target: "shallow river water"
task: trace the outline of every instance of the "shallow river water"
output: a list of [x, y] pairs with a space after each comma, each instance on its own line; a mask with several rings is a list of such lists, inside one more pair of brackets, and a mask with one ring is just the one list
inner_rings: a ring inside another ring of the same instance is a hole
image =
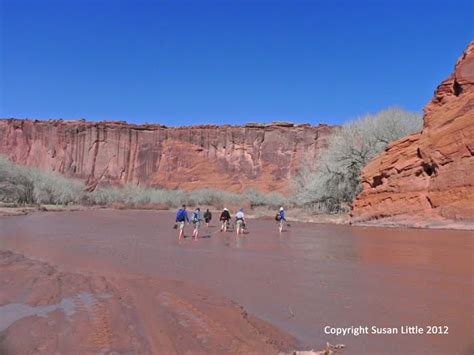
[[[326, 342], [346, 344], [348, 354], [378, 353], [407, 354], [429, 353], [454, 354], [473, 353], [473, 231], [455, 231], [371, 228], [301, 223], [293, 223], [280, 236], [273, 220], [249, 220], [249, 234], [238, 238], [232, 233], [220, 233], [215, 222], [208, 230], [204, 228], [198, 242], [187, 238], [178, 244], [173, 226], [173, 214], [168, 212], [91, 210], [78, 212], [39, 213], [25, 216], [0, 218], [0, 247], [46, 261], [65, 270], [109, 274], [148, 275], [194, 283], [207, 287], [243, 306], [250, 313], [295, 336], [302, 343], [302, 347], [320, 349]], [[425, 334], [401, 334], [403, 330], [414, 330], [415, 325]], [[346, 335], [326, 334], [336, 332], [338, 328], [349, 328]], [[440, 326], [430, 330], [448, 334], [426, 334], [429, 326]], [[371, 334], [373, 330], [383, 330], [397, 334]], [[357, 337], [352, 330], [362, 330]], [[192, 232], [187, 226], [187, 236]]]

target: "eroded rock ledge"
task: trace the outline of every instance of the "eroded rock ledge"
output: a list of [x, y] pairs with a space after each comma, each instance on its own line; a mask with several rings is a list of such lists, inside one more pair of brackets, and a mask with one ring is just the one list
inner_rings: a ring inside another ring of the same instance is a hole
[[368, 164], [362, 174], [363, 190], [353, 205], [352, 218], [354, 222], [367, 221], [394, 216], [436, 220], [442, 218], [470, 221], [474, 219], [474, 42], [471, 42], [457, 63], [453, 74], [438, 86], [431, 101], [424, 109], [424, 127], [421, 133], [404, 138], [388, 146], [385, 152]]

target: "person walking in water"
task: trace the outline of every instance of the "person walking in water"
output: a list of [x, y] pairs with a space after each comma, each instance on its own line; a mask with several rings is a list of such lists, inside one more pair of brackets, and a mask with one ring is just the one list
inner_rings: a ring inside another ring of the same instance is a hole
[[243, 234], [244, 230], [245, 221], [245, 217], [243, 212], [243, 208], [242, 208], [237, 212], [236, 217], [236, 231], [237, 235], [242, 234]]
[[222, 232], [222, 231], [226, 232], [227, 230], [228, 224], [231, 219], [231, 216], [228, 209], [226, 208], [224, 208], [221, 214], [220, 219], [221, 223], [221, 227], [220, 231]]
[[178, 210], [177, 214], [176, 215], [176, 225], [178, 229], [179, 233], [178, 235], [178, 239], [182, 239], [184, 236], [184, 231], [185, 223], [188, 222], [189, 224], [189, 219], [186, 210], [186, 205], [182, 205], [182, 208]]
[[197, 240], [199, 233], [200, 226], [202, 219], [202, 218], [199, 206], [198, 209], [197, 207], [193, 213], [192, 220], [194, 227], [192, 238], [195, 240]]
[[209, 226], [209, 222], [210, 222], [212, 218], [212, 214], [209, 209], [206, 209], [206, 212], [204, 214], [204, 220], [206, 224], [206, 228], [210, 227]]
[[284, 223], [288, 222], [287, 221], [285, 217], [285, 212], [283, 207], [280, 207], [279, 211], [277, 213], [275, 218], [278, 223], [279, 232], [281, 233], [283, 230]]

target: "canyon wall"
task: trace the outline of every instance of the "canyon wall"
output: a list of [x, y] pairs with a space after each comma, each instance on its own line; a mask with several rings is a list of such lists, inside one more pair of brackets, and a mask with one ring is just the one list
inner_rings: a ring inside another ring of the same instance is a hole
[[460, 220], [474, 220], [474, 42], [471, 42], [457, 63], [453, 74], [439, 85], [431, 101], [424, 109], [424, 127], [421, 133], [412, 135], [389, 145], [385, 152], [367, 165], [362, 174], [363, 190], [353, 205], [352, 217], [354, 222], [368, 221], [388, 217], [395, 217], [429, 219], [445, 218]]
[[132, 184], [147, 187], [190, 190], [202, 188], [214, 188], [236, 192], [241, 192], [248, 188], [255, 188], [263, 192], [288, 192], [291, 178], [301, 166], [311, 164], [324, 146], [332, 128], [325, 125], [315, 126], [278, 123], [268, 125], [250, 124], [242, 127], [234, 126], [203, 126], [172, 128], [156, 125], [132, 125], [120, 122], [50, 121], [41, 121], [10, 119], [1, 119], [0, 124], [0, 152], [16, 163], [51, 171], [56, 171], [66, 176], [85, 180], [89, 191], [101, 186]]

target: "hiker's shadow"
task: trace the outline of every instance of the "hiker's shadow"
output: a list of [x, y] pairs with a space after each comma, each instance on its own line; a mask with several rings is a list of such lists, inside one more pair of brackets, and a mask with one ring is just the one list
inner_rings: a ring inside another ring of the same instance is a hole
[[[205, 234], [207, 235], [202, 235], [197, 238], [199, 239], [207, 239], [211, 238], [211, 235], [209, 234]], [[188, 239], [193, 237], [190, 235], [185, 235], [184, 234], [183, 239]]]

